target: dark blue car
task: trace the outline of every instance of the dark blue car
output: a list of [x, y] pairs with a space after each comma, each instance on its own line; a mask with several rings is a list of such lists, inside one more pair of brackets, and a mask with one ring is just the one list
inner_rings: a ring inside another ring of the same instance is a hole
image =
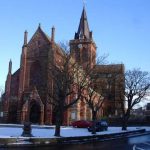
[[[103, 131], [107, 131], [108, 127], [108, 123], [104, 120], [100, 120], [102, 121], [96, 121], [95, 124], [95, 128], [96, 132]], [[88, 131], [91, 132], [93, 131], [93, 126], [89, 126], [91, 127], [88, 127]]]

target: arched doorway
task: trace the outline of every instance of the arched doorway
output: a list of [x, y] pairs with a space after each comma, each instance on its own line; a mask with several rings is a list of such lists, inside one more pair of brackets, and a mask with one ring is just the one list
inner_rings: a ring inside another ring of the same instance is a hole
[[8, 118], [8, 123], [17, 123], [17, 106], [16, 108], [17, 104], [16, 102], [10, 102], [9, 106], [10, 108], [9, 107]]
[[9, 109], [8, 119], [8, 123], [17, 123], [17, 110], [15, 109], [11, 109], [10, 111]]
[[39, 104], [34, 102], [34, 103], [31, 104], [30, 113], [30, 122], [35, 124], [39, 124], [40, 122], [41, 113], [40, 109], [40, 105]]

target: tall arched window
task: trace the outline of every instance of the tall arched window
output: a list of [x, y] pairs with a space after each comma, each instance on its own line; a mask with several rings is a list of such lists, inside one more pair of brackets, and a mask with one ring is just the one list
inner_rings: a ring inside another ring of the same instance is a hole
[[78, 49], [75, 53], [75, 58], [77, 62], [80, 62], [80, 51]]
[[41, 69], [42, 69], [39, 61], [36, 61], [32, 63], [30, 70], [30, 85], [33, 86], [40, 87], [42, 84], [42, 73]]
[[88, 50], [84, 47], [82, 51], [82, 60], [83, 62], [87, 62], [89, 57], [88, 54]]

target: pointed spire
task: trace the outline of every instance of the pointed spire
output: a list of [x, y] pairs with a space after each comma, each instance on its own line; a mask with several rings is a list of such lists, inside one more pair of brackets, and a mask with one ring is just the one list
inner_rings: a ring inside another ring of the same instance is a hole
[[12, 74], [11, 73], [12, 69], [12, 62], [10, 58], [9, 64], [8, 73]]
[[84, 5], [82, 13], [80, 20], [80, 23], [78, 28], [78, 32], [76, 33], [75, 34], [75, 39], [91, 39], [91, 34], [89, 28], [87, 17], [85, 7]]
[[24, 46], [28, 45], [27, 44], [27, 38], [28, 34], [27, 30], [25, 30], [24, 35]]

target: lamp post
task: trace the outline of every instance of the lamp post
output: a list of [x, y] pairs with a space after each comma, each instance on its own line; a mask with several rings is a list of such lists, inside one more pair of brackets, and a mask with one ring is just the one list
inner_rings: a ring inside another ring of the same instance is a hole
[[32, 137], [33, 136], [31, 132], [32, 132], [31, 123], [29, 118], [30, 112], [30, 107], [29, 109], [30, 104], [29, 106], [30, 102], [30, 98], [26, 101], [28, 101], [27, 112], [27, 116], [25, 121], [23, 125], [23, 131], [21, 136], [26, 137]]

